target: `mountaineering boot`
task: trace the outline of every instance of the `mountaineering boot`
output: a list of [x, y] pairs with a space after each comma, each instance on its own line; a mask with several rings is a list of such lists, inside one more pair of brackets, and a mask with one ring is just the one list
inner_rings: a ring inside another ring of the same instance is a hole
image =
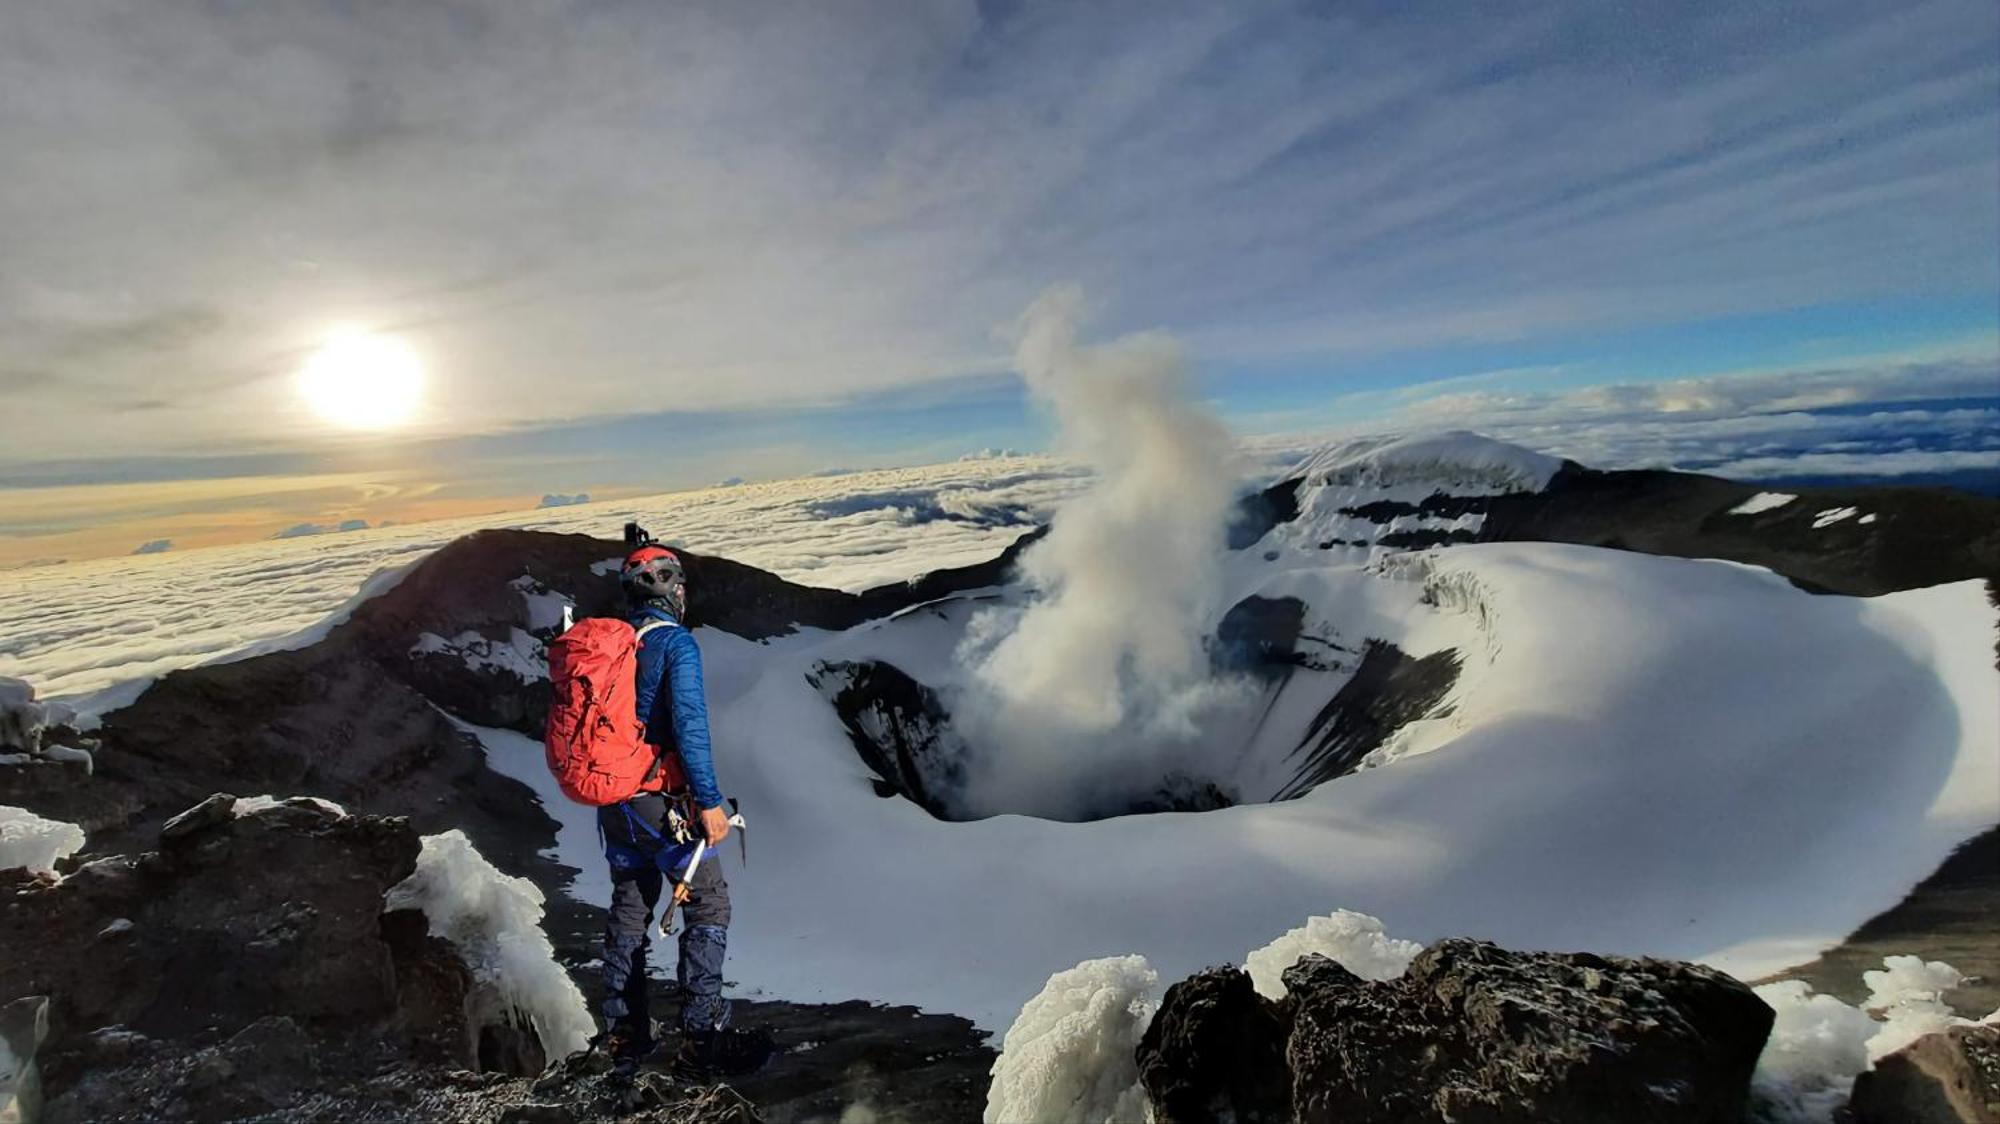
[[659, 1043], [644, 1029], [621, 1024], [610, 1032], [607, 1042], [608, 1051], [612, 1064], [609, 1076], [612, 1081], [618, 1083], [630, 1083], [645, 1059], [655, 1052]]
[[769, 1034], [761, 1030], [748, 1030], [726, 1027], [721, 1029], [684, 1034], [682, 1044], [674, 1059], [673, 1068], [678, 1075], [689, 1080], [700, 1081], [749, 1073], [761, 1068], [775, 1052], [775, 1046]]

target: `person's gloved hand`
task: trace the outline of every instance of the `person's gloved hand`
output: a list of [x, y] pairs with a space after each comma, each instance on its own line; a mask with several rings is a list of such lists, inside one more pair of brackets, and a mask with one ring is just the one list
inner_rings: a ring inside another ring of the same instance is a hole
[[701, 828], [708, 844], [712, 848], [720, 845], [730, 832], [729, 813], [725, 807], [705, 808], [700, 813]]

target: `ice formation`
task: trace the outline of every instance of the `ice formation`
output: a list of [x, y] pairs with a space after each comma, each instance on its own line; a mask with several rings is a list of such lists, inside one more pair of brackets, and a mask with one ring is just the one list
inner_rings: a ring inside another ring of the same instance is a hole
[[1889, 956], [1883, 968], [1862, 973], [1871, 995], [1858, 1007], [1813, 990], [1806, 981], [1786, 980], [1757, 987], [1755, 991], [1777, 1014], [1753, 1082], [1754, 1095], [1766, 1117], [1781, 1124], [1830, 1124], [1847, 1101], [1856, 1077], [1879, 1060], [1930, 1034], [1975, 1022], [1958, 1016], [1942, 999], [1943, 993], [1964, 982], [1964, 976], [1947, 963], [1910, 956]]
[[515, 1011], [529, 1018], [551, 1060], [583, 1049], [595, 1029], [581, 992], [556, 961], [551, 943], [541, 926], [544, 896], [528, 879], [504, 875], [483, 858], [460, 830], [424, 837], [415, 873], [386, 893], [387, 908], [421, 908], [433, 932], [456, 945], [475, 977], [475, 1017], [482, 1023], [500, 1022]]
[[1304, 924], [1249, 954], [1244, 965], [1257, 991], [1271, 1000], [1282, 999], [1286, 993], [1281, 974], [1302, 957], [1315, 953], [1327, 956], [1365, 980], [1388, 980], [1400, 977], [1423, 947], [1416, 942], [1389, 937], [1378, 918], [1343, 909], [1326, 916], [1309, 917]]
[[1151, 1118], [1139, 1085], [1135, 1050], [1157, 1007], [1158, 975], [1141, 955], [1089, 960], [1051, 976], [1043, 990], [1025, 1005], [1003, 1038], [1000, 1056], [995, 1060], [984, 1119], [989, 1124], [1036, 1120], [1060, 1120], [1086, 1124], [1122, 1124]]
[[81, 828], [73, 824], [44, 818], [22, 808], [0, 804], [0, 869], [23, 868], [35, 873], [54, 874], [56, 862], [80, 850], [85, 842], [85, 835]]

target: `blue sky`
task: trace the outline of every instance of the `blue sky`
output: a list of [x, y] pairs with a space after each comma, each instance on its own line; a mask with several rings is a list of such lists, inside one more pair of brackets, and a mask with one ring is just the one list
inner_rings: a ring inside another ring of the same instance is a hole
[[[586, 0], [363, 6], [80, 0], [0, 12], [0, 146], [22, 153], [0, 207], [0, 555], [67, 556], [268, 535], [299, 523], [424, 518], [580, 490], [602, 494], [953, 457], [978, 447], [1041, 447], [1048, 433], [1009, 369], [1011, 324], [1049, 284], [1081, 283], [1101, 334], [1164, 330], [1183, 342], [1194, 385], [1243, 433], [1451, 420], [1507, 422], [1511, 403], [1619, 386], [1746, 375], [1783, 403], [1773, 373], [1845, 371], [1887, 396], [1960, 395], [1982, 370], [2000, 380], [2000, 11], [1989, 2], [1465, 5], [836, 1], [800, 6]], [[405, 340], [427, 371], [419, 415], [394, 432], [341, 432], [305, 407], [298, 371], [334, 332], [359, 329]], [[1941, 357], [1961, 365], [1936, 383], [1892, 377]]]

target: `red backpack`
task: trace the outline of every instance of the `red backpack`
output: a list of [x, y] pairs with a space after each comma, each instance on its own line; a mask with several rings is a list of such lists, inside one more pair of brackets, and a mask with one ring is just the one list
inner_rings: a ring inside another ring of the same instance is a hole
[[624, 621], [611, 618], [588, 618], [575, 624], [547, 646], [552, 695], [545, 736], [546, 763], [566, 797], [585, 805], [600, 806], [620, 803], [640, 792], [675, 788], [682, 773], [677, 756], [644, 741], [645, 727], [636, 714], [636, 657], [644, 634], [660, 627], [676, 627], [667, 621], [653, 621], [636, 630]]

